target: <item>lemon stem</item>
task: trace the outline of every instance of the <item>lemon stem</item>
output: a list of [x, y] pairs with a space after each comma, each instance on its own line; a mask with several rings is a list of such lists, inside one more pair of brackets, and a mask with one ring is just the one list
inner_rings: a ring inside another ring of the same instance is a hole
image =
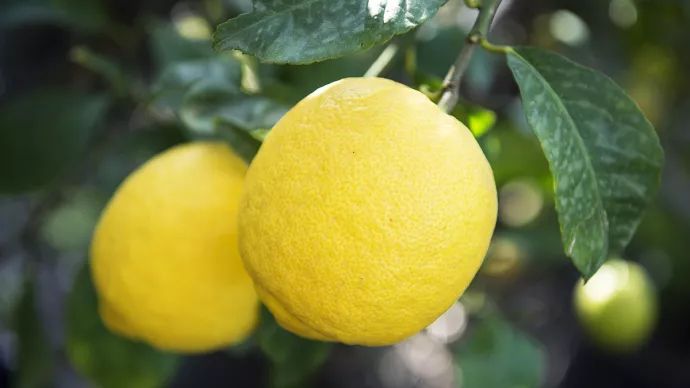
[[461, 51], [446, 76], [443, 82], [442, 93], [438, 106], [446, 112], [451, 112], [454, 108], [458, 101], [460, 84], [462, 78], [468, 67], [476, 46], [479, 45], [492, 52], [506, 53], [507, 47], [496, 46], [492, 45], [486, 41], [489, 29], [499, 7], [501, 0], [484, 0], [482, 1], [468, 1], [467, 3], [473, 8], [478, 8], [479, 14], [472, 28], [469, 33]]

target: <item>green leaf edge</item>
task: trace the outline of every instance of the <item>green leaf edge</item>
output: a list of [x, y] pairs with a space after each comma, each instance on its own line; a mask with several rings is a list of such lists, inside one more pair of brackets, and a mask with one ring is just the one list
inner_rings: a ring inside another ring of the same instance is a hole
[[[585, 282], [589, 280], [607, 260], [611, 253], [609, 250], [609, 234], [608, 215], [602, 203], [602, 209], [605, 225], [605, 244], [604, 255], [597, 260], [594, 269], [591, 261], [586, 269], [579, 267], [570, 254], [575, 238], [571, 243], [570, 249], [566, 248], [564, 240], [564, 251], [571, 260], [581, 274]], [[578, 67], [586, 71], [597, 73], [615, 87], [619, 88], [624, 95], [628, 96], [634, 105], [640, 112], [645, 121], [653, 128], [653, 125], [644, 114], [636, 101], [629, 96], [613, 79], [604, 73], [582, 65], [564, 56], [562, 56], [566, 61], [570, 62], [573, 66]], [[517, 47], [507, 47], [506, 54], [506, 58], [511, 55], [530, 65], [515, 49]], [[661, 182], [661, 174], [657, 181], [656, 187], [652, 188], [654, 192], [658, 193]], [[552, 93], [558, 96], [548, 83], [541, 75], [537, 72], [548, 88]], [[661, 166], [663, 169], [664, 151], [660, 144], [659, 145], [661, 152]], [[597, 188], [597, 197], [601, 197], [599, 193], [599, 184], [595, 177], [594, 181]], [[570, 122], [574, 123], [572, 118], [566, 109], [564, 109]], [[578, 137], [580, 147], [584, 147], [581, 137], [578, 132]], [[560, 222], [560, 213], [559, 215], [559, 228], [562, 236], [563, 228]], [[587, 165], [592, 166], [589, 156], [586, 160]], [[527, 118], [530, 128], [534, 128]], [[638, 226], [641, 221], [643, 216], [638, 219]], [[540, 145], [543, 144], [537, 135]], [[560, 99], [558, 104], [562, 106]], [[554, 186], [557, 182], [554, 178]], [[547, 160], [550, 168], [551, 163]], [[512, 67], [508, 65], [511, 70], [512, 75]], [[557, 210], [558, 212], [558, 205], [556, 205]]]

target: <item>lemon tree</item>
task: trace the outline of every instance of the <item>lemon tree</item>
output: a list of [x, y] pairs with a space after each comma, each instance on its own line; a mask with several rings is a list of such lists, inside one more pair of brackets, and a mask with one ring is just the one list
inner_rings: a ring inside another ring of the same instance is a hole
[[[71, 25], [70, 31], [105, 31], [118, 49], [77, 46], [68, 53], [81, 75], [71, 88], [38, 89], [0, 102], [0, 192], [26, 195], [29, 220], [8, 251], [26, 251], [32, 278], [46, 271], [45, 252], [76, 260], [68, 265], [81, 268], [67, 301], [66, 352], [77, 371], [100, 386], [164, 386], [177, 369], [176, 354], [203, 354], [237, 347], [248, 353], [259, 352], [270, 362], [269, 386], [306, 387], [328, 360], [335, 343], [376, 347], [400, 344], [423, 331], [456, 303], [474, 280], [481, 291], [488, 281], [479, 272], [497, 229], [506, 227], [497, 217], [497, 187], [535, 165], [547, 196], [543, 218], [554, 216], [552, 227], [514, 259], [516, 277], [531, 270], [527, 257], [539, 251], [568, 256], [586, 284], [577, 286], [574, 304], [582, 327], [594, 340], [611, 348], [638, 349], [654, 329], [656, 301], [650, 279], [634, 264], [605, 261], [626, 249], [659, 189], [664, 155], [655, 129], [634, 100], [608, 76], [547, 50], [526, 46], [498, 46], [487, 38], [502, 1], [390, 0], [257, 0], [242, 2], [203, 2], [204, 11], [191, 16], [176, 9], [170, 23], [158, 22], [129, 30], [110, 20], [102, 2], [7, 2], [2, 17]], [[470, 322], [469, 337], [455, 354], [468, 386], [532, 386], [542, 381], [545, 359], [539, 346], [502, 321]], [[506, 125], [502, 115], [465, 100], [461, 84], [490, 96], [491, 73], [504, 61], [519, 91], [522, 122]], [[24, 355], [39, 351], [43, 327], [27, 324], [19, 333], [22, 387], [49, 381], [56, 372], [45, 353], [33, 363]], [[467, 34], [432, 22], [474, 8], [477, 16]], [[98, 202], [77, 206], [68, 198], [75, 184], [110, 200], [97, 218]], [[32, 295], [19, 302], [18, 314], [24, 322], [36, 321]], [[132, 63], [146, 42], [152, 63]], [[118, 147], [117, 137], [130, 139], [127, 153]], [[604, 299], [596, 290], [601, 283], [610, 288]], [[440, 51], [444, 54], [427, 60], [426, 53]], [[130, 51], [115, 59], [117, 50]]]

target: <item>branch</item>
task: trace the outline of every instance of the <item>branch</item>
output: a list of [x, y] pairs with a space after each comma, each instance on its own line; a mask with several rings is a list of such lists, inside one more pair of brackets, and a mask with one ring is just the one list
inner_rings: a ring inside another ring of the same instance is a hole
[[479, 44], [491, 51], [500, 52], [505, 52], [505, 48], [492, 45], [486, 41], [486, 37], [497, 10], [502, 0], [484, 0], [480, 2], [476, 1], [470, 3], [479, 9], [479, 14], [474, 25], [470, 31], [463, 47], [456, 60], [447, 74], [443, 82], [442, 94], [438, 106], [447, 113], [451, 112], [457, 103], [459, 96], [459, 89], [462, 78], [468, 67], [476, 46]]

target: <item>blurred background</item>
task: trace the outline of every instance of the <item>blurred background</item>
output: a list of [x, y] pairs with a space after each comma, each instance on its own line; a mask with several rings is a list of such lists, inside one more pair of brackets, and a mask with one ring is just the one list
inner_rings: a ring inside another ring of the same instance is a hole
[[[249, 131], [268, 129], [290, 106], [317, 87], [346, 76], [362, 76], [383, 50], [381, 46], [353, 56], [304, 66], [262, 65], [243, 55], [216, 55], [210, 48], [210, 34], [217, 23], [252, 9], [251, 0], [0, 0], [0, 387], [331, 387], [336, 388], [501, 387], [690, 387], [690, 244], [690, 99], [690, 0], [504, 0], [490, 36], [494, 43], [539, 45], [608, 74], [637, 101], [659, 133], [666, 155], [661, 192], [623, 257], [645, 267], [659, 294], [659, 319], [651, 338], [638, 350], [622, 354], [593, 343], [578, 324], [571, 303], [579, 275], [562, 251], [548, 165], [523, 116], [517, 89], [502, 57], [478, 50], [462, 86], [464, 99], [454, 113], [471, 127], [491, 162], [499, 190], [499, 225], [482, 269], [465, 295], [442, 318], [418, 335], [390, 348], [366, 348], [340, 345], [314, 350], [295, 338], [277, 333], [264, 311], [263, 336], [214, 354], [187, 357], [165, 354], [107, 333], [96, 313], [96, 299], [85, 265], [92, 229], [104, 204], [127, 174], [156, 153], [179, 143], [211, 135], [211, 121], [217, 116], [239, 117], [237, 125]], [[404, 49], [383, 75], [433, 93], [453, 60], [477, 14], [457, 0], [450, 0], [432, 21], [394, 41]], [[241, 73], [241, 93], [203, 89], [189, 97], [188, 89], [230, 78]]]

